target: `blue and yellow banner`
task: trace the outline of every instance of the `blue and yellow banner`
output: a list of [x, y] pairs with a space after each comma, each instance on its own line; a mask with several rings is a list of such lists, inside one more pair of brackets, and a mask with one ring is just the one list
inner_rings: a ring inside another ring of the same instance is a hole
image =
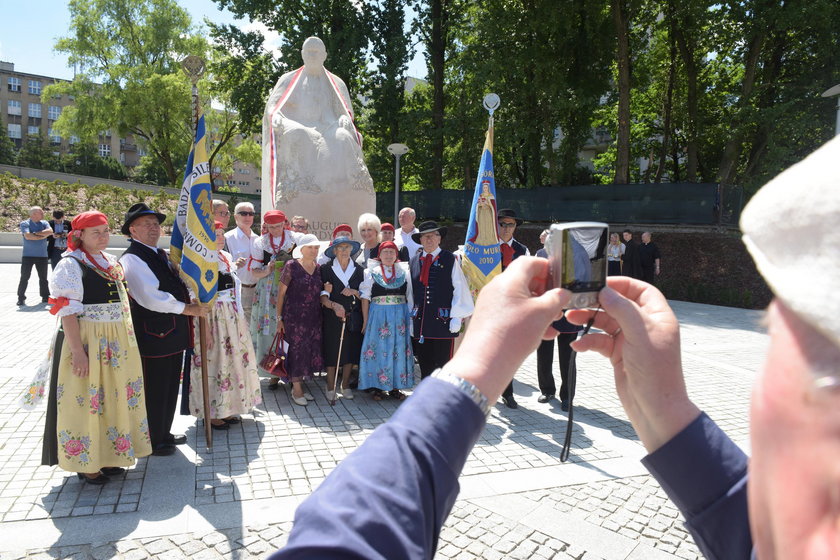
[[212, 193], [206, 145], [206, 133], [204, 117], [202, 113], [198, 119], [193, 147], [188, 158], [171, 240], [170, 259], [180, 266], [181, 276], [201, 303], [208, 303], [215, 299], [218, 280], [218, 258], [215, 243], [214, 216], [212, 210]]
[[501, 255], [497, 216], [497, 205], [493, 161], [493, 126], [491, 121], [487, 133], [476, 184], [464, 248], [464, 258], [462, 262], [462, 268], [474, 296], [495, 276], [501, 272]]

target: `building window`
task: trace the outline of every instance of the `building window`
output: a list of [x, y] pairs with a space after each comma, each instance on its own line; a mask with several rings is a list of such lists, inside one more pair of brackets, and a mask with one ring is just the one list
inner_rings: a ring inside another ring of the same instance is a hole
[[119, 157], [119, 161], [123, 164], [125, 164], [125, 153], [123, 152], [121, 152]]
[[110, 157], [111, 153], [111, 146], [108, 144], [100, 144], [99, 147], [99, 155], [102, 157]]
[[14, 77], [8, 77], [8, 90], [14, 92], [21, 92], [21, 79]]
[[54, 121], [58, 120], [60, 116], [62, 108], [58, 106], [54, 106], [50, 105], [48, 109], [48, 119]]
[[42, 108], [40, 103], [28, 103], [28, 117], [39, 118], [42, 116]]
[[21, 102], [17, 100], [8, 100], [8, 107], [7, 111], [9, 115], [16, 115], [20, 116], [22, 113]]
[[68, 141], [70, 145], [73, 145], [79, 142], [79, 137], [74, 135], [71, 135]]
[[11, 123], [7, 125], [7, 129], [9, 138], [14, 139], [21, 139], [22, 135], [22, 128], [21, 124], [11, 124]]
[[51, 128], [50, 128], [48, 132], [49, 139], [52, 145], [61, 144], [61, 136], [55, 131]]
[[27, 129], [27, 134], [31, 136], [38, 135], [40, 132], [40, 128], [36, 126], [28, 126]]
[[244, 168], [240, 170], [240, 173], [245, 175], [250, 174], [250, 169]]
[[37, 80], [28, 80], [28, 90], [30, 94], [39, 95], [41, 94], [41, 82]]

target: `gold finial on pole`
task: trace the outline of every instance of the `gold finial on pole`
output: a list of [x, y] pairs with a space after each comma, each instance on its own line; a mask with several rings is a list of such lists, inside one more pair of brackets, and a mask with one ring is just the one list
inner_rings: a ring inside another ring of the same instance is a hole
[[197, 126], [198, 116], [198, 94], [197, 83], [204, 73], [206, 68], [204, 59], [195, 55], [189, 55], [181, 61], [182, 70], [189, 78], [192, 84], [192, 91], [193, 127]]

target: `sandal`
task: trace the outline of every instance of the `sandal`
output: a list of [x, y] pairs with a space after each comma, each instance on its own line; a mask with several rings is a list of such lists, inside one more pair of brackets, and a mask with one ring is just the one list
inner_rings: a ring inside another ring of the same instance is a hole
[[394, 389], [389, 392], [390, 397], [400, 401], [404, 400], [407, 396], [399, 390], [398, 389]]
[[269, 381], [268, 388], [268, 389], [273, 391], [277, 390], [277, 389], [279, 385], [279, 379], [277, 378], [273, 378]]
[[379, 389], [374, 389], [371, 391], [372, 395], [372, 399], [376, 401], [381, 401], [386, 396], [385, 392]]

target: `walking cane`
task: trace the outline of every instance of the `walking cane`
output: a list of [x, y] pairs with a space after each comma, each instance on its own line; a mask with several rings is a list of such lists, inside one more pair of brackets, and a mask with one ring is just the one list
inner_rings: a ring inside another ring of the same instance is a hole
[[341, 359], [340, 361], [346, 324], [346, 317], [341, 317], [342, 325], [340, 337], [336, 368], [335, 372], [334, 385], [334, 396], [330, 403], [331, 406], [334, 406], [336, 401], [335, 398], [335, 394], [337, 393], [338, 383], [338, 377]]

